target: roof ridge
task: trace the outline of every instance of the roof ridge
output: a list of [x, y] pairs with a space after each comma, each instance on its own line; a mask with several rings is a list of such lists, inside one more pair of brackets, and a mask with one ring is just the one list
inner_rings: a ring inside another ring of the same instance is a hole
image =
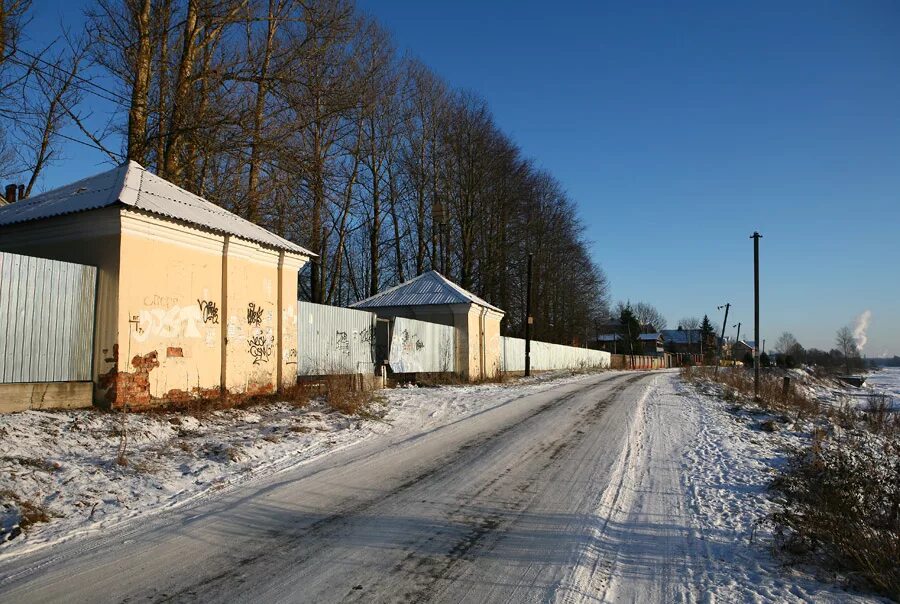
[[416, 281], [428, 274], [435, 271], [431, 270], [420, 274], [406, 281], [400, 283], [380, 292], [356, 302], [350, 306], [352, 307], [367, 301], [371, 301], [390, 293], [398, 289]]
[[[364, 308], [378, 306], [392, 306], [390, 296], [404, 289], [412, 290], [408, 294], [411, 298], [417, 296], [422, 300], [430, 298], [431, 302], [425, 301], [419, 302], [424, 305], [443, 304], [474, 304], [497, 312], [504, 313], [501, 309], [492, 305], [478, 296], [452, 281], [436, 270], [432, 269], [350, 305], [354, 308]], [[426, 285], [419, 285], [416, 292], [417, 282], [427, 281]], [[429, 284], [434, 284], [438, 289], [429, 288]], [[404, 306], [411, 303], [403, 302]], [[427, 287], [432, 291], [426, 291]]]
[[106, 208], [117, 204], [187, 223], [215, 232], [232, 234], [262, 245], [310, 256], [314, 254], [291, 241], [203, 197], [176, 185], [131, 159], [112, 168], [58, 187], [4, 208], [0, 213], [0, 225], [9, 225]]

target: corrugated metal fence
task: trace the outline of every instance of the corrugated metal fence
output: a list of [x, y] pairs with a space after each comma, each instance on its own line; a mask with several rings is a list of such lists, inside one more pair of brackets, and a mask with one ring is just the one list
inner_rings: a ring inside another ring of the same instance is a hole
[[94, 267], [0, 252], [0, 383], [87, 381], [91, 379], [91, 368], [97, 271]]
[[297, 361], [298, 375], [305, 376], [319, 375], [368, 374], [374, 373], [375, 363], [375, 349], [376, 315], [368, 312], [301, 301], [298, 304], [298, 336]]
[[396, 373], [430, 373], [455, 371], [455, 327], [403, 318], [395, 318], [393, 322], [389, 359], [391, 370]]
[[[300, 301], [298, 305], [298, 375], [303, 376], [374, 373], [376, 364], [386, 360], [394, 373], [435, 373], [456, 371], [456, 332], [455, 327], [399, 317], [392, 319], [387, 359], [384, 352], [377, 352], [377, 315], [365, 311], [322, 305]], [[531, 364], [534, 370], [572, 369], [594, 367], [609, 367], [611, 355], [606, 352], [532, 341]], [[524, 339], [500, 337], [501, 367], [503, 371], [524, 371]]]
[[[607, 369], [610, 365], [611, 355], [607, 352], [561, 345], [532, 341], [530, 354], [532, 370], [539, 370], [575, 369], [593, 367], [603, 367]], [[519, 338], [501, 337], [501, 371], [524, 371], [525, 340]]]

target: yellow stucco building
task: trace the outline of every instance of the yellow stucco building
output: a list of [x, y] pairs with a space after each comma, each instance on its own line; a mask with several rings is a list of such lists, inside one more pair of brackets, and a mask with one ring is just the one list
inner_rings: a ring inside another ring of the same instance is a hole
[[272, 392], [296, 382], [298, 271], [314, 254], [156, 176], [133, 161], [108, 171], [0, 209], [0, 250], [95, 266], [99, 269], [93, 359], [94, 400], [96, 404], [137, 408], [200, 397], [253, 395]]

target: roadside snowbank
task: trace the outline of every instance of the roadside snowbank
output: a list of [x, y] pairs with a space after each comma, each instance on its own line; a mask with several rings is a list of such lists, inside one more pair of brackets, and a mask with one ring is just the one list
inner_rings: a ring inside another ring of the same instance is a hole
[[[582, 556], [570, 582], [563, 584], [564, 601], [601, 602], [715, 601], [734, 602], [869, 602], [882, 600], [845, 591], [833, 576], [816, 576], [788, 568], [772, 555], [772, 530], [765, 520], [774, 507], [768, 485], [786, 459], [790, 449], [805, 442], [807, 435], [775, 416], [741, 409], [720, 399], [719, 392], [703, 384], [696, 386], [683, 383], [677, 374], [661, 375], [636, 411], [617, 472], [598, 500], [595, 526], [587, 554]], [[763, 423], [773, 419], [777, 431], [768, 432]]]
[[[289, 469], [322, 455], [372, 438], [423, 431], [448, 422], [563, 383], [589, 378], [558, 373], [506, 384], [433, 388], [403, 388], [381, 391], [375, 409], [382, 417], [376, 421], [344, 416], [317, 402], [301, 409], [284, 402], [215, 412], [197, 416], [172, 413], [144, 414], [115, 414], [92, 411], [24, 412], [0, 416], [0, 559], [15, 556], [79, 535], [107, 530], [115, 525], [190, 502], [253, 479]], [[117, 463], [123, 425], [127, 436], [123, 466]], [[27, 517], [34, 514], [47, 520], [27, 525]]]

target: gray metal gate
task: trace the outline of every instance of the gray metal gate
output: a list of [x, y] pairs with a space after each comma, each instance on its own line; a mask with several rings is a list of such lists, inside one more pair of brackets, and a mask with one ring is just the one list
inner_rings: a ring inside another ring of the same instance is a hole
[[369, 312], [299, 301], [298, 309], [298, 376], [373, 374], [375, 370], [375, 333], [376, 315]]
[[97, 270], [95, 267], [0, 252], [0, 383], [79, 381], [89, 381], [91, 377]]
[[455, 327], [398, 317], [393, 320], [389, 356], [389, 366], [394, 373], [442, 373], [455, 371]]

